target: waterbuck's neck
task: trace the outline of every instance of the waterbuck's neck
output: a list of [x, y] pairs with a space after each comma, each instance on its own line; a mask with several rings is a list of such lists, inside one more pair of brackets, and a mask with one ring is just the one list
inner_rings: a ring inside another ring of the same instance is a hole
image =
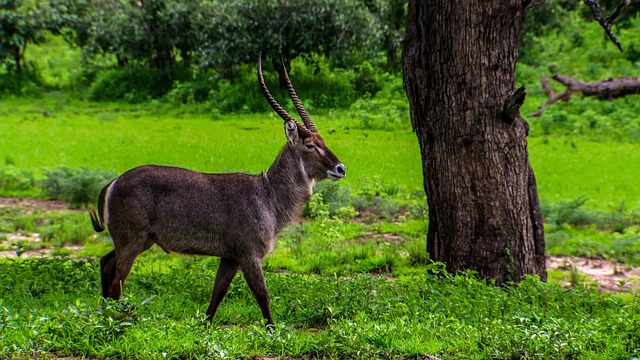
[[277, 233], [286, 226], [299, 217], [302, 210], [303, 205], [311, 199], [312, 191], [314, 180], [309, 178], [302, 159], [288, 144], [281, 151], [269, 170], [263, 176], [265, 179], [265, 184], [271, 205], [275, 212], [277, 220]]

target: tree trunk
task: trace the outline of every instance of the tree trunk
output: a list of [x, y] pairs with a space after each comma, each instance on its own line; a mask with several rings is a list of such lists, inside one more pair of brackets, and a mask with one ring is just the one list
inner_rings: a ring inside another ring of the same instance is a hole
[[[280, 59], [276, 57], [273, 57], [272, 62], [272, 64], [274, 68], [278, 73], [279, 83], [279, 87], [282, 91], [287, 89], [287, 83], [285, 75], [285, 69], [280, 61]], [[282, 57], [282, 58], [284, 62], [284, 66], [286, 66], [286, 68], [290, 69], [290, 61], [288, 58]]]
[[475, 0], [454, 2], [447, 0], [428, 1], [411, 0], [409, 4], [406, 36], [403, 51], [404, 82], [410, 104], [412, 123], [419, 140], [423, 162], [424, 184], [429, 206], [429, 225], [427, 237], [427, 250], [434, 261], [445, 262], [449, 271], [472, 269], [481, 277], [496, 280], [497, 284], [521, 280], [525, 274], [537, 274], [546, 281], [544, 236], [535, 178], [528, 159], [527, 142], [528, 124], [519, 116], [518, 109], [524, 98], [524, 91], [515, 91], [515, 70], [521, 26], [524, 16], [522, 0], [479, 1]]

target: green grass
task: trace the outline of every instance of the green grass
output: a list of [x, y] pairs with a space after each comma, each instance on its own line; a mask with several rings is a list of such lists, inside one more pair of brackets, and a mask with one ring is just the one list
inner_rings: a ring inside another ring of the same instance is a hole
[[579, 227], [565, 226], [556, 227], [552, 226], [547, 227], [546, 231], [547, 253], [551, 255], [559, 255], [580, 256], [590, 258], [601, 258], [613, 260], [629, 266], [640, 266], [640, 227], [636, 225], [630, 226], [620, 231], [610, 231], [599, 229], [594, 226]]
[[541, 198], [551, 203], [578, 198], [585, 195], [589, 200], [584, 206], [591, 208], [611, 211], [622, 205], [628, 209], [640, 209], [640, 175], [640, 144], [634, 143], [604, 142], [597, 142], [584, 140], [577, 137], [536, 137], [529, 139], [530, 155], [532, 165], [537, 178], [538, 188]]
[[[219, 116], [169, 109], [158, 104], [134, 105], [87, 103], [47, 97], [39, 100], [7, 99], [0, 104], [0, 137], [6, 140], [0, 143], [0, 160], [17, 168], [35, 173], [37, 178], [42, 176], [42, 169], [54, 169], [63, 165], [72, 168], [83, 166], [121, 173], [135, 166], [150, 163], [181, 166], [207, 172], [241, 171], [255, 173], [268, 169], [284, 142], [281, 120], [272, 114], [248, 114]], [[633, 185], [640, 183], [640, 143], [587, 141], [579, 137], [538, 136], [529, 138], [530, 160], [537, 176], [540, 198], [552, 203], [584, 196], [589, 198], [585, 207], [609, 211], [622, 205], [629, 210], [640, 209], [640, 187]], [[345, 112], [329, 112], [314, 118], [327, 143], [348, 167], [348, 177], [340, 183], [356, 190], [367, 182], [379, 182], [411, 191], [423, 189], [419, 149], [415, 135], [407, 130], [384, 131], [355, 129]]]
[[172, 262], [146, 260], [135, 266], [125, 291], [126, 297], [118, 304], [99, 300], [98, 261], [72, 261], [65, 259], [35, 259], [23, 261], [0, 261], [0, 353], [3, 357], [28, 358], [39, 356], [151, 359], [248, 358], [255, 355], [303, 358], [421, 358], [427, 353], [444, 359], [517, 358], [629, 358], [640, 351], [638, 320], [638, 295], [627, 300], [583, 287], [568, 289], [529, 278], [518, 285], [497, 288], [464, 274], [454, 276], [442, 274], [437, 266], [430, 269], [436, 274], [423, 274], [390, 279], [361, 275], [342, 277], [279, 273], [267, 270], [266, 275], [277, 325], [273, 332], [266, 331], [257, 306], [241, 277], [235, 280], [212, 325], [205, 326], [203, 313], [208, 302], [217, 260], [212, 258], [178, 258]]

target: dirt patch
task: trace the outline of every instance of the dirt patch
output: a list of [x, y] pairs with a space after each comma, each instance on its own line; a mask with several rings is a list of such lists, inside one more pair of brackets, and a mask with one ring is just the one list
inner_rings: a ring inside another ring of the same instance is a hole
[[29, 199], [6, 197], [0, 197], [0, 208], [13, 208], [17, 207], [22, 208], [28, 213], [37, 210], [48, 211], [86, 211], [82, 209], [71, 209], [69, 203], [64, 201], [54, 200]]
[[602, 291], [616, 293], [624, 291], [640, 291], [640, 268], [631, 268], [627, 267], [623, 264], [602, 259], [593, 259], [578, 257], [552, 256], [548, 256], [546, 262], [547, 268], [568, 271], [576, 271], [587, 276], [590, 280], [598, 284], [597, 288]]
[[72, 257], [78, 252], [82, 249], [82, 246], [76, 245], [70, 245], [59, 248], [44, 248], [40, 249], [18, 250], [8, 250], [0, 251], [0, 258], [38, 258], [49, 257], [54, 256], [54, 252], [59, 256], [64, 253], [64, 254]]
[[384, 242], [396, 245], [405, 241], [403, 237], [393, 233], [385, 233], [381, 234], [377, 233], [369, 233], [367, 235], [355, 238], [354, 241], [360, 244], [365, 244], [370, 241], [381, 243]]

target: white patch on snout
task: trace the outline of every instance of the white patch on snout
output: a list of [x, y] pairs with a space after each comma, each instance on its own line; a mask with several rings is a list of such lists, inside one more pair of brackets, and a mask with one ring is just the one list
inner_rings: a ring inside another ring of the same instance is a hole
[[109, 222], [109, 201], [113, 187], [117, 180], [117, 179], [110, 183], [105, 194], [104, 204], [103, 217], [104, 223], [108, 228]]

